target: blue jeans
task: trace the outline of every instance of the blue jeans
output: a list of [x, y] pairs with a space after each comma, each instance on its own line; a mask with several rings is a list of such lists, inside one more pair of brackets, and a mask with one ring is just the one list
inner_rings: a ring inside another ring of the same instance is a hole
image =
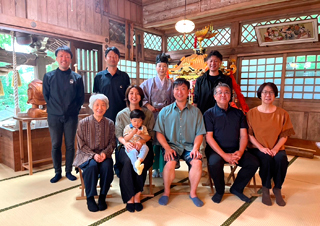
[[63, 136], [64, 134], [66, 151], [65, 157], [66, 161], [65, 162], [65, 169], [66, 173], [70, 173], [72, 170], [72, 165], [75, 151], [74, 146], [76, 132], [77, 128], [78, 120], [78, 116], [70, 116], [68, 117], [52, 115], [48, 114], [48, 122], [51, 139], [52, 147], [52, 156], [54, 168], [56, 174], [61, 174], [62, 170], [61, 171], [62, 156], [61, 149]]

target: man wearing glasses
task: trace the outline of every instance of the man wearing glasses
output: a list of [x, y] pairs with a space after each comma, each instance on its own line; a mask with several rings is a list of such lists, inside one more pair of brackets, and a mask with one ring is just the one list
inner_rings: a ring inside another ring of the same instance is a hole
[[238, 172], [237, 177], [230, 189], [231, 193], [237, 196], [244, 202], [250, 202], [249, 198], [243, 194], [244, 187], [246, 186], [255, 173], [259, 166], [259, 162], [255, 157], [245, 150], [248, 142], [247, 127], [246, 117], [241, 110], [231, 107], [229, 103], [231, 96], [231, 91], [229, 86], [225, 83], [219, 83], [214, 90], [214, 98], [216, 101], [216, 105], [205, 112], [204, 118], [206, 129], [206, 140], [208, 144], [205, 151], [207, 158], [209, 171], [210, 175], [214, 182], [216, 191], [211, 200], [216, 203], [220, 203], [222, 199], [225, 190], [224, 173], [223, 168], [225, 163], [241, 166], [241, 170]]

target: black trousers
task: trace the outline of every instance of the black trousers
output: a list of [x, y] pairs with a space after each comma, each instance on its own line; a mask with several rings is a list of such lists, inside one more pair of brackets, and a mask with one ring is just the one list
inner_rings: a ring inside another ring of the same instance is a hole
[[64, 134], [66, 151], [65, 158], [66, 160], [65, 165], [65, 169], [66, 173], [72, 172], [72, 165], [74, 157], [75, 152], [74, 145], [78, 121], [78, 116], [70, 116], [67, 118], [63, 116], [59, 116], [53, 115], [48, 114], [48, 122], [51, 140], [52, 146], [52, 152], [51, 150], [52, 155], [53, 163], [56, 174], [61, 174], [61, 169], [62, 157], [61, 149], [63, 137]]
[[262, 153], [262, 152], [257, 149], [249, 149], [249, 151], [259, 159], [260, 163], [260, 167], [259, 174], [261, 178], [263, 186], [270, 189], [271, 187], [271, 179], [273, 179], [276, 188], [277, 188], [281, 189], [286, 176], [287, 170], [289, 164], [285, 150], [281, 150], [273, 157], [267, 154]]
[[[258, 159], [247, 151], [245, 151], [241, 158], [238, 162], [238, 166], [241, 166], [241, 168], [237, 175], [237, 176], [232, 186], [233, 189], [241, 193], [243, 193], [244, 188], [249, 182], [254, 175], [257, 170], [259, 166], [259, 162]], [[223, 167], [224, 169], [225, 160], [221, 156], [211, 149], [211, 148], [208, 144], [206, 148], [206, 153], [209, 171], [210, 175], [214, 182], [215, 188], [217, 193], [223, 195], [225, 190], [224, 172]]]
[[[125, 148], [123, 146], [119, 151], [118, 155], [119, 159], [119, 162], [122, 166], [120, 174], [120, 187], [123, 203], [127, 203], [132, 197], [138, 193], [143, 191], [144, 184], [146, 179], [147, 173], [149, 169], [153, 164], [153, 151], [149, 151], [143, 163], [144, 163], [144, 168], [142, 174], [139, 176], [134, 170], [131, 161], [128, 156], [125, 152]], [[152, 144], [151, 142], [147, 142], [147, 146], [149, 147], [149, 150], [152, 150]]]
[[84, 163], [79, 166], [83, 171], [83, 178], [85, 186], [86, 196], [89, 197], [96, 196], [97, 194], [97, 190], [96, 188], [99, 177], [100, 179], [100, 194], [107, 195], [109, 189], [114, 177], [113, 168], [113, 162], [112, 158], [106, 158], [103, 162], [99, 163], [98, 163], [93, 159], [91, 159]]

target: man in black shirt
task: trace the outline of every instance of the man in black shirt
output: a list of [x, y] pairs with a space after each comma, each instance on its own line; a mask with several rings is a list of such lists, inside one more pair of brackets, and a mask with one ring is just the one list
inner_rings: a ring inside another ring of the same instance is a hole
[[259, 166], [259, 162], [255, 157], [247, 151], [245, 151], [248, 141], [246, 117], [241, 110], [229, 106], [229, 102], [231, 97], [231, 89], [226, 83], [219, 83], [214, 90], [214, 97], [216, 101], [216, 105], [205, 112], [204, 117], [206, 128], [206, 140], [208, 144], [205, 152], [207, 157], [209, 172], [214, 182], [216, 192], [212, 198], [213, 202], [220, 203], [225, 190], [224, 174], [223, 167], [226, 162], [232, 165], [237, 165], [241, 166], [241, 170], [239, 171], [236, 179], [230, 189], [230, 192], [236, 195], [243, 201], [250, 202], [249, 198], [243, 194], [244, 187], [246, 186], [257, 170]]
[[[120, 59], [120, 54], [119, 50], [115, 47], [108, 47], [105, 52], [105, 59], [107, 66], [106, 70], [100, 72], [95, 75], [93, 93], [101, 93], [108, 97], [109, 101], [109, 108], [104, 115], [106, 117], [110, 119], [115, 122], [116, 116], [120, 111], [126, 107], [125, 97], [125, 93], [127, 89], [130, 85], [130, 79], [127, 73], [119, 70], [117, 66]], [[118, 162], [118, 152], [115, 152], [116, 157], [116, 161], [114, 165], [114, 169], [117, 176], [119, 177], [122, 166]]]
[[95, 77], [94, 81], [94, 85], [93, 92], [96, 93], [101, 93], [108, 97], [109, 101], [109, 108], [106, 112], [104, 116], [114, 121], [114, 123], [117, 113], [126, 107], [125, 96], [126, 89], [130, 86], [130, 79], [127, 73], [119, 70], [117, 67], [120, 58], [120, 54], [119, 50], [115, 47], [109, 47], [105, 52], [105, 60], [107, 65], [107, 69], [98, 73]]
[[61, 166], [62, 158], [61, 147], [63, 134], [65, 139], [66, 154], [65, 155], [66, 161], [65, 165], [66, 177], [71, 181], [76, 180], [76, 177], [71, 174], [75, 150], [74, 149], [74, 144], [78, 120], [78, 115], [84, 100], [84, 89], [82, 77], [70, 69], [70, 65], [72, 57], [72, 53], [69, 47], [65, 46], [60, 46], [55, 52], [56, 59], [59, 65], [59, 68], [45, 74], [43, 81], [43, 94], [47, 104], [48, 122], [52, 145], [52, 156], [55, 172], [55, 176], [50, 181], [51, 183], [55, 183], [61, 179]]
[[197, 78], [194, 91], [194, 105], [198, 107], [203, 115], [206, 110], [207, 110], [215, 105], [215, 100], [213, 97], [213, 91], [217, 84], [220, 82], [228, 84], [232, 92], [232, 79], [228, 76], [225, 75], [219, 70], [222, 63], [223, 56], [219, 52], [215, 50], [210, 52], [206, 60], [209, 70], [201, 76]]
[[64, 135], [66, 150], [66, 177], [72, 181], [78, 179], [71, 174], [74, 155], [74, 143], [78, 122], [78, 118], [79, 112], [84, 101], [84, 90], [82, 78], [81, 76], [70, 69], [70, 65], [72, 57], [72, 52], [68, 46], [62, 46], [57, 49], [55, 53], [59, 68], [45, 74], [43, 80], [43, 96], [47, 103], [48, 122], [52, 145], [52, 149], [51, 153], [55, 172], [55, 176], [50, 181], [51, 183], [55, 183], [61, 179], [61, 167], [62, 155], [61, 153], [62, 137]]

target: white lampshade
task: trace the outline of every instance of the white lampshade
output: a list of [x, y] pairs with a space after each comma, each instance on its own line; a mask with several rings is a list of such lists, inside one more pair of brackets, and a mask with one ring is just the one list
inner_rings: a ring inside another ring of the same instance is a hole
[[175, 28], [178, 32], [183, 33], [188, 33], [193, 31], [195, 27], [195, 25], [192, 21], [188, 20], [182, 20], [178, 21], [175, 25]]

